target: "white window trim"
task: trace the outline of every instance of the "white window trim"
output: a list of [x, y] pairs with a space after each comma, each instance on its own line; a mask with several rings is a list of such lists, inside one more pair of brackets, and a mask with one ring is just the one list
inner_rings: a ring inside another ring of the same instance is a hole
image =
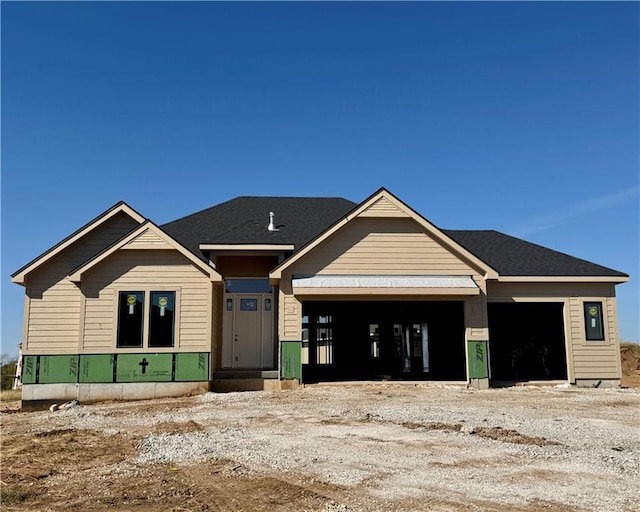
[[[579, 302], [580, 306], [580, 344], [585, 347], [604, 346], [610, 346], [614, 340], [611, 340], [608, 331], [608, 297], [581, 297]], [[602, 324], [604, 339], [600, 340], [588, 340], [586, 336], [585, 303], [592, 303], [598, 301], [601, 305]]]

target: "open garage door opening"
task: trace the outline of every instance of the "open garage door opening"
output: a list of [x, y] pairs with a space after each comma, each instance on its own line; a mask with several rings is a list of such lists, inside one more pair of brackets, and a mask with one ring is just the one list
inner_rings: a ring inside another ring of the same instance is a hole
[[303, 305], [303, 342], [302, 346], [303, 382], [355, 380], [433, 380], [466, 381], [464, 337], [464, 305], [462, 301], [379, 302], [353, 301], [305, 301]]
[[492, 381], [515, 382], [520, 381], [563, 380], [567, 379], [567, 364], [562, 303], [489, 303], [488, 308], [489, 338], [491, 374]]

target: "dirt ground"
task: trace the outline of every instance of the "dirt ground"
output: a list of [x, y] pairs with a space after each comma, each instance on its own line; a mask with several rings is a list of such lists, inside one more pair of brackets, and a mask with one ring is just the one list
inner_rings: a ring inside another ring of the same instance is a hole
[[64, 411], [23, 413], [5, 403], [0, 419], [2, 428], [2, 510], [57, 511], [231, 511], [343, 512], [354, 511], [539, 511], [636, 511], [640, 472], [640, 390], [553, 388], [518, 388], [478, 391], [449, 386], [370, 384], [357, 386], [314, 386], [276, 393], [256, 392], [200, 395], [186, 398], [83, 405]]
[[640, 388], [640, 345], [632, 343], [624, 342], [621, 345], [621, 356], [622, 374], [621, 385], [624, 387], [629, 387]]

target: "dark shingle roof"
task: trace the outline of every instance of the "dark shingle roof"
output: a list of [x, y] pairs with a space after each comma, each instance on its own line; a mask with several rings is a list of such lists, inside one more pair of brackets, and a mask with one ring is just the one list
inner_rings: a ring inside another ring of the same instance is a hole
[[[357, 204], [342, 198], [296, 197], [256, 197], [242, 196], [163, 225], [161, 228], [193, 252], [201, 256], [199, 244], [293, 244], [296, 250], [318, 235], [353, 209]], [[275, 222], [280, 231], [268, 232], [269, 212], [274, 212]]]
[[624, 273], [528, 242], [493, 230], [476, 230], [472, 231], [450, 230], [443, 230], [446, 234], [493, 268], [502, 276], [612, 276], [629, 277]]
[[[294, 245], [296, 251], [316, 237], [355, 208], [357, 204], [342, 198], [294, 197], [258, 197], [242, 196], [163, 225], [162, 229], [198, 256], [203, 257], [199, 244], [281, 244]], [[504, 276], [610, 276], [629, 277], [623, 273], [492, 230], [441, 230], [447, 235]], [[269, 212], [274, 212], [277, 232], [268, 232]]]

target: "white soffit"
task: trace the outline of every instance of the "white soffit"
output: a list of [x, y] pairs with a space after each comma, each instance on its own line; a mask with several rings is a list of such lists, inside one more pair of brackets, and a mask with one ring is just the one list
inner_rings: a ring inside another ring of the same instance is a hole
[[478, 289], [477, 285], [470, 276], [435, 276], [431, 275], [421, 276], [408, 276], [404, 275], [390, 276], [366, 275], [317, 275], [310, 277], [293, 278], [292, 283], [294, 288], [461, 288]]

